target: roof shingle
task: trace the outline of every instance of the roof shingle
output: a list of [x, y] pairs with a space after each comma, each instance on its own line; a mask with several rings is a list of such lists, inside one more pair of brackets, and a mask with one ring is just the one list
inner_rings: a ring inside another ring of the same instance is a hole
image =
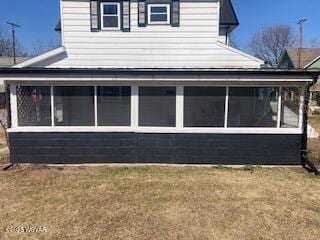
[[[318, 57], [320, 56], [320, 48], [303, 48], [301, 51], [301, 65], [300, 67], [303, 68], [306, 66]], [[299, 55], [298, 56], [299, 49], [297, 48], [290, 48], [286, 49], [288, 55], [295, 69], [299, 68]]]

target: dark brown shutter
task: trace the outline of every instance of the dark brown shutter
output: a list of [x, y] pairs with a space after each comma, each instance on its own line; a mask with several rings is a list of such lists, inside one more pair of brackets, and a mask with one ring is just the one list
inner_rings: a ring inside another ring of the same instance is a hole
[[141, 27], [146, 27], [147, 23], [147, 19], [146, 21], [147, 16], [146, 5], [146, 1], [144, 0], [138, 0], [138, 26]]
[[96, 32], [100, 30], [99, 17], [100, 16], [99, 11], [100, 10], [99, 1], [91, 1], [90, 4], [90, 12], [91, 26], [91, 30], [92, 32]]
[[130, 0], [123, 0], [122, 5], [122, 31], [127, 32], [131, 31], [130, 30]]
[[180, 25], [180, 0], [172, 0], [171, 13], [171, 26], [174, 27], [179, 27]]

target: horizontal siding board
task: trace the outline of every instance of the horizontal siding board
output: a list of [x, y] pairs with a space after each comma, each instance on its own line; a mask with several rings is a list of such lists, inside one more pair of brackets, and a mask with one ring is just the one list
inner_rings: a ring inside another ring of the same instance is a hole
[[144, 67], [148, 68], [157, 67], [220, 67], [259, 67], [259, 63], [241, 55], [217, 46], [216, 42], [218, 38], [219, 12], [219, 6], [217, 1], [192, 2], [182, 1], [180, 5], [180, 27], [162, 26], [149, 26], [142, 28], [138, 26], [138, 9], [136, 0], [131, 2], [131, 32], [109, 31], [91, 32], [90, 25], [90, 6], [89, 1], [62, 1], [62, 7], [63, 31], [64, 45], [67, 51], [67, 57], [56, 61], [49, 61], [37, 64], [34, 67], [40, 66], [65, 68], [72, 67]]
[[[101, 67], [109, 68], [113, 67], [126, 68], [133, 68], [138, 67], [143, 65], [144, 67], [149, 68], [155, 67], [155, 65], [160, 68], [169, 68], [174, 65], [176, 66], [193, 67], [195, 61], [200, 65], [205, 68], [215, 67], [220, 68], [230, 68], [239, 66], [239, 64], [247, 64], [247, 66], [253, 68], [257, 66], [249, 61], [229, 61], [226, 63], [216, 60], [200, 60], [196, 58], [192, 60], [185, 60], [179, 61], [175, 59], [169, 59], [165, 62], [160, 62], [156, 60], [154, 61], [148, 61], [147, 63], [145, 59], [140, 59], [129, 61], [124, 62], [121, 60], [115, 61], [117, 60], [78, 60], [76, 61], [71, 59], [69, 60], [65, 60], [63, 66], [73, 68], [78, 67], [89, 68], [93, 68], [97, 66]], [[61, 67], [58, 65], [52, 65], [52, 67]]]
[[[167, 26], [148, 26], [144, 28], [138, 27], [138, 9], [136, 0], [131, 2], [131, 32], [111, 31], [91, 32], [90, 25], [90, 5], [89, 1], [62, 1], [62, 16], [64, 45], [67, 51], [67, 58], [35, 64], [34, 67], [57, 67], [61, 68], [76, 67], [175, 67], [222, 67], [226, 68], [231, 67], [259, 67], [259, 63], [241, 55], [228, 50], [220, 51], [222, 47], [217, 47], [216, 42], [218, 38], [219, 12], [219, 6], [217, 1], [192, 2], [182, 1], [180, 5], [180, 27], [174, 28]], [[119, 49], [122, 50], [128, 54], [122, 54]], [[186, 55], [189, 55], [189, 59], [184, 60]], [[204, 50], [197, 53], [198, 48]]]
[[251, 164], [266, 165], [270, 164], [275, 165], [279, 164], [284, 165], [300, 164], [301, 135], [278, 135], [274, 134], [270, 135], [256, 134], [170, 134], [116, 133], [92, 133], [10, 133], [9, 136], [11, 148], [11, 154], [12, 162], [17, 163], [120, 163], [142, 162], [140, 163], [184, 163], [199, 164], [203, 163], [210, 164]]

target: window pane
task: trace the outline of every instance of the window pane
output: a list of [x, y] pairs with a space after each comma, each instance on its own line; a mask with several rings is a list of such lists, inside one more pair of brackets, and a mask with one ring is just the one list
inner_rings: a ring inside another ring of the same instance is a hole
[[139, 125], [142, 126], [168, 127], [176, 127], [176, 87], [139, 87]]
[[299, 119], [300, 97], [299, 88], [295, 87], [286, 87], [288, 88], [283, 87], [282, 90], [282, 94], [281, 119], [281, 127], [286, 128], [296, 128], [298, 127]]
[[108, 86], [104, 87], [97, 87], [98, 93], [98, 126], [131, 126], [131, 87], [121, 87]]
[[94, 87], [55, 87], [54, 90], [55, 117], [55, 126], [94, 126]]
[[151, 21], [154, 22], [167, 22], [167, 15], [165, 14], [160, 14], [154, 15], [156, 14], [151, 14]]
[[115, 27], [113, 28], [119, 27], [118, 18], [118, 16], [104, 16], [103, 19], [103, 27], [107, 28], [108, 27]]
[[157, 6], [159, 7], [151, 7], [151, 13], [167, 13], [167, 7], [165, 6], [161, 7]]
[[18, 126], [51, 126], [51, 92], [50, 87], [32, 86], [17, 86], [17, 100], [18, 122]]
[[184, 127], [224, 127], [225, 108], [226, 88], [222, 87], [184, 87]]
[[278, 88], [266, 87], [233, 87], [229, 89], [229, 102], [228, 123], [228, 127], [277, 127], [278, 103], [278, 98], [279, 92]]
[[103, 10], [104, 14], [108, 15], [109, 14], [117, 14], [118, 12], [118, 5], [116, 4], [104, 4], [103, 6]]

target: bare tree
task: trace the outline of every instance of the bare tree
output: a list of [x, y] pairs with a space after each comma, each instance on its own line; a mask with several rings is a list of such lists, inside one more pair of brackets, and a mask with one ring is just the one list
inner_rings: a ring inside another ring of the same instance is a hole
[[293, 47], [296, 42], [296, 37], [293, 30], [290, 26], [278, 25], [279, 26], [268, 27], [255, 34], [250, 41], [248, 46], [250, 51], [257, 57], [265, 61], [268, 67], [273, 67], [277, 65], [284, 50], [289, 47]]
[[7, 35], [7, 32], [0, 28], [0, 56], [11, 56], [12, 54], [12, 44]]
[[320, 39], [312, 39], [309, 44], [309, 47], [312, 48], [320, 48]]
[[[13, 49], [12, 38], [9, 31], [5, 31], [4, 28], [0, 28], [0, 56], [7, 56], [12, 57], [13, 55]], [[17, 37], [16, 40], [16, 52], [17, 56], [25, 56], [27, 55], [21, 43]]]
[[40, 39], [37, 39], [33, 44], [33, 49], [31, 53], [29, 53], [33, 56], [37, 56], [44, 53], [54, 49], [58, 47], [59, 47], [59, 43], [57, 43], [52, 40], [48, 41], [50, 42], [45, 42]]

